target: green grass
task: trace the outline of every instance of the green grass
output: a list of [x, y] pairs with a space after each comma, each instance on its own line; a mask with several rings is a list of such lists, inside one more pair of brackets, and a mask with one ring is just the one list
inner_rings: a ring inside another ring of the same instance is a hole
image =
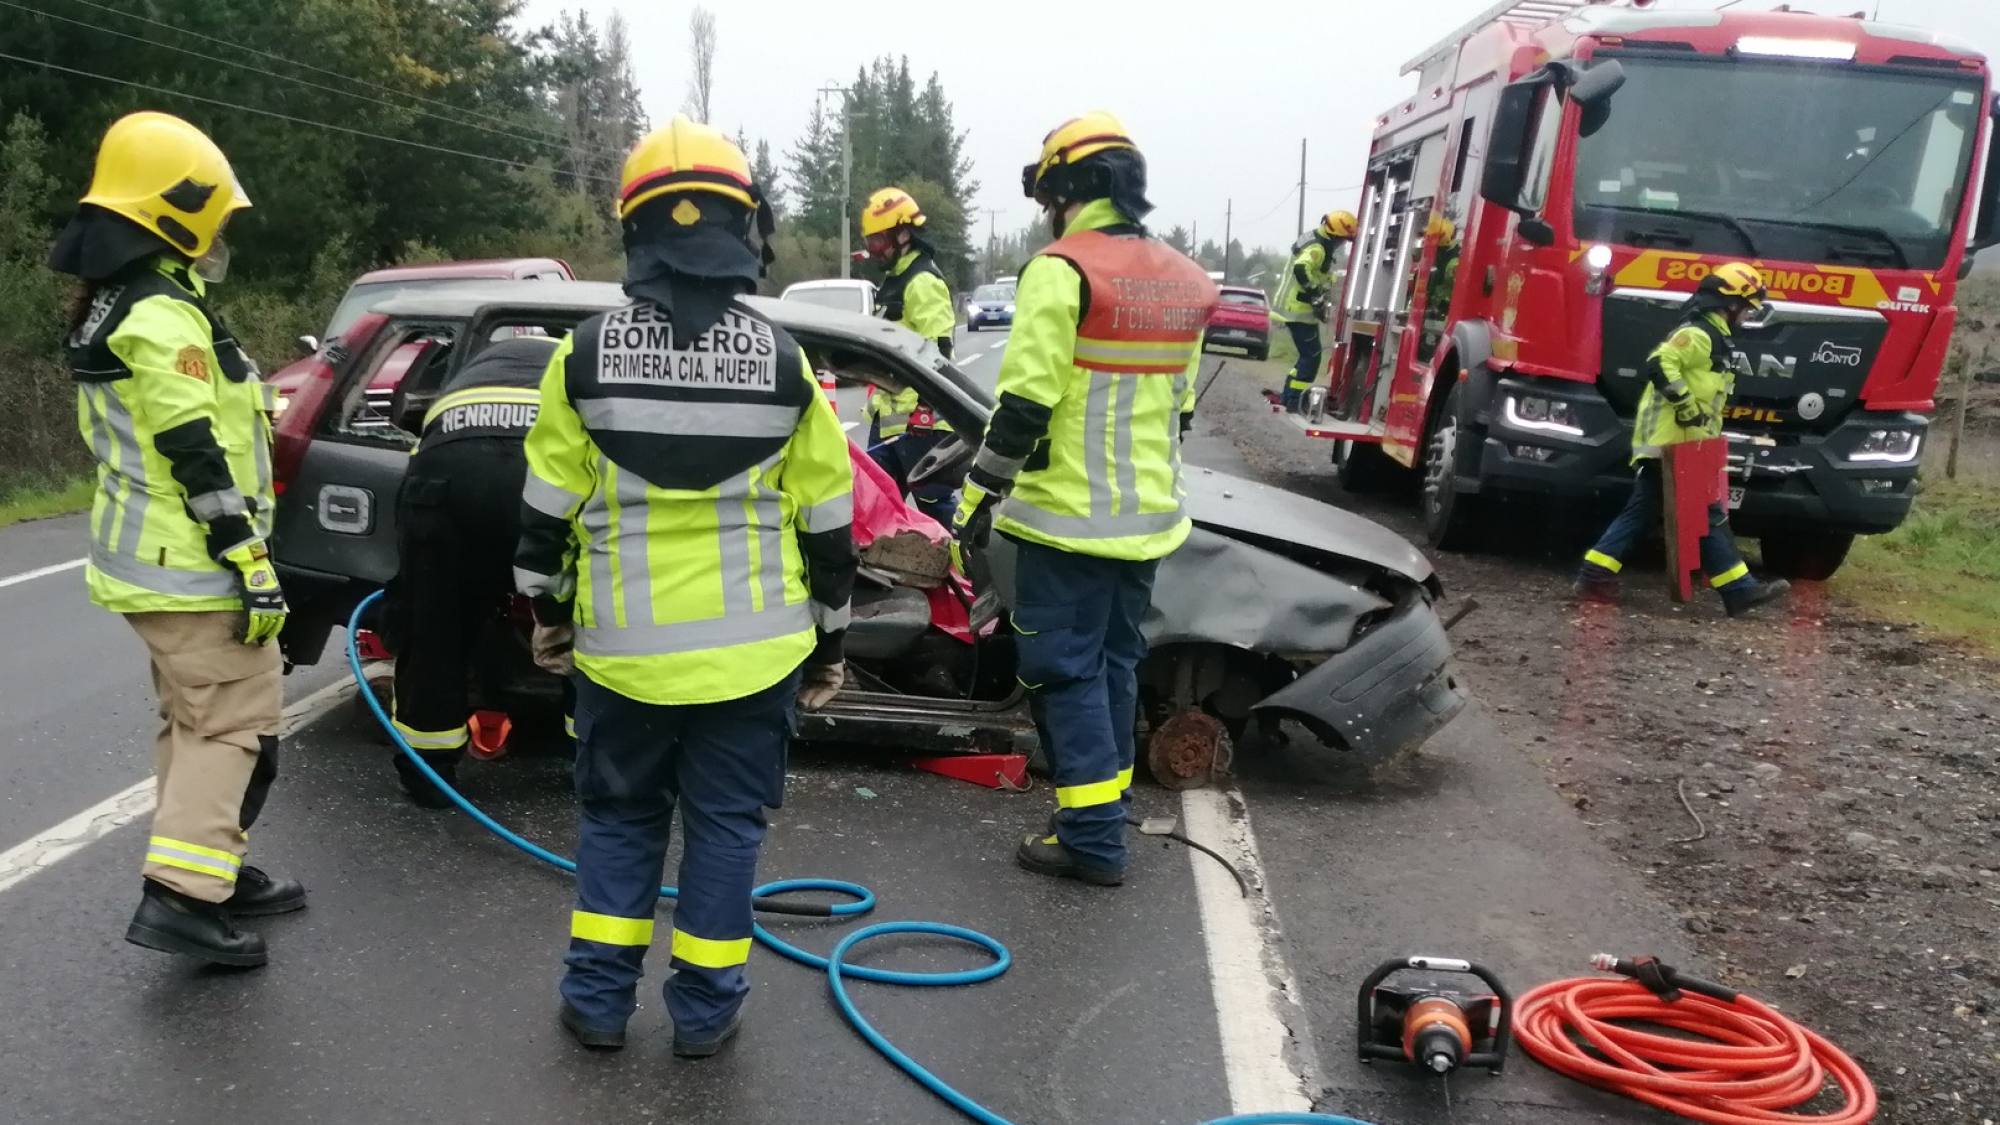
[[1927, 479], [1910, 518], [1893, 533], [1859, 539], [1845, 567], [1835, 579], [1834, 589], [1860, 604], [1884, 615], [1909, 619], [1945, 635], [1967, 639], [1992, 652], [2000, 653], [2000, 481]]
[[20, 522], [70, 513], [88, 508], [95, 485], [94, 479], [83, 477], [61, 484], [23, 486], [0, 498], [0, 528]]

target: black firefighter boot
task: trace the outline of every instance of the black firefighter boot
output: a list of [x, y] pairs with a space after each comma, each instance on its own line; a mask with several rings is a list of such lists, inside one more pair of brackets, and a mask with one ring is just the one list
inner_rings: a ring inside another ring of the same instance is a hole
[[1617, 575], [1608, 569], [1595, 563], [1585, 562], [1580, 568], [1575, 577], [1572, 588], [1573, 596], [1580, 602], [1603, 604], [1616, 604], [1619, 597], [1619, 580]]
[[1784, 579], [1759, 580], [1747, 576], [1722, 588], [1721, 593], [1727, 614], [1731, 617], [1746, 615], [1758, 607], [1783, 598], [1790, 590], [1790, 583]]
[[257, 917], [284, 914], [303, 909], [307, 904], [307, 891], [299, 881], [287, 878], [273, 877], [257, 867], [245, 865], [239, 870], [235, 892], [222, 904], [232, 917]]
[[198, 900], [149, 879], [144, 882], [143, 899], [126, 933], [127, 942], [157, 951], [175, 953], [226, 966], [254, 967], [266, 964], [269, 952], [262, 936], [237, 929], [224, 905]]
[[[451, 800], [399, 749], [392, 754], [392, 762], [406, 793], [417, 806], [429, 809], [441, 809], [453, 807]], [[457, 788], [456, 768], [464, 751], [457, 749], [437, 751], [418, 751], [419, 755], [447, 784]]]
[[1053, 831], [1046, 836], [1027, 835], [1022, 841], [1015, 854], [1018, 865], [1031, 872], [1048, 876], [1073, 879], [1097, 886], [1114, 887], [1123, 884], [1123, 871], [1103, 868], [1084, 862], [1061, 843]]

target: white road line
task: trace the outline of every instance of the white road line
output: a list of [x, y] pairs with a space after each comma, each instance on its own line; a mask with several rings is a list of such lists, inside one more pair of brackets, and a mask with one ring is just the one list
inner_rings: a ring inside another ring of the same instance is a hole
[[0, 589], [27, 582], [34, 579], [83, 567], [88, 562], [87, 558], [77, 558], [66, 562], [58, 563], [0, 578]]
[[[0, 855], [0, 892], [5, 892], [118, 829], [150, 814], [155, 806], [154, 778], [150, 775]], [[306, 696], [285, 708], [279, 728], [280, 737], [288, 737], [318, 716], [356, 692], [352, 680], [339, 680]]]
[[1252, 887], [1246, 899], [1231, 876], [1209, 857], [1188, 848], [1206, 946], [1223, 1060], [1233, 1114], [1304, 1112], [1312, 1110], [1309, 1074], [1312, 1047], [1304, 1010], [1293, 999], [1299, 990], [1284, 960], [1277, 918], [1269, 901], [1248, 810], [1239, 793], [1196, 788], [1183, 793], [1185, 832], [1225, 856]]

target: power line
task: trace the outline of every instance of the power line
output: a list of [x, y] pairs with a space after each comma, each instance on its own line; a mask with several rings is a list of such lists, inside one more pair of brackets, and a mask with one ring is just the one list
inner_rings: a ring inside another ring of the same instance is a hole
[[[355, 85], [368, 87], [456, 113], [485, 120], [512, 128], [525, 127], [499, 116], [452, 105], [441, 100], [399, 90], [377, 83], [353, 77], [331, 69], [303, 62], [269, 51], [183, 28], [168, 22], [91, 0], [68, 0], [69, 3], [137, 21], [220, 46], [259, 56], [279, 63], [335, 78]], [[525, 126], [553, 140], [563, 140], [558, 134], [533, 126]]]
[[1292, 199], [1297, 190], [1296, 185], [1287, 189], [1286, 193], [1266, 211], [1256, 219], [1251, 221], [1251, 226], [1268, 218], [1281, 207]]
[[105, 26], [38, 9], [10, 0], [0, 0], [0, 5], [154, 47], [285, 82], [290, 82], [343, 97], [355, 98], [401, 112], [407, 112], [441, 121], [456, 127], [469, 128], [523, 142], [553, 148], [567, 156], [578, 153], [603, 158], [610, 154], [586, 148], [573, 148], [565, 142], [521, 134], [451, 117], [414, 106], [404, 105], [361, 92], [342, 89], [295, 75], [284, 74], [241, 62], [151, 39]]
[[[40, 67], [44, 69], [144, 90], [155, 93], [249, 113], [368, 139], [496, 164], [518, 170], [531, 170], [534, 165], [504, 158], [375, 133], [350, 127], [296, 116], [275, 111], [84, 70], [0, 51], [0, 59]], [[607, 184], [616, 184], [614, 179], [577, 172], [576, 178]]]
[[1364, 183], [1337, 187], [1323, 187], [1308, 185], [1308, 190], [1312, 192], [1339, 194], [1355, 191], [1365, 186]]

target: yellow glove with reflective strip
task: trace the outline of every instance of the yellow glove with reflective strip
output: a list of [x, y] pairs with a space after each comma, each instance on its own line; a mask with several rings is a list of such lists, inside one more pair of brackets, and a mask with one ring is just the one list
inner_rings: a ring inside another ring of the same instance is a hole
[[253, 540], [225, 553], [224, 560], [236, 570], [246, 617], [243, 643], [262, 646], [277, 638], [282, 629], [289, 610], [265, 545], [261, 540]]

